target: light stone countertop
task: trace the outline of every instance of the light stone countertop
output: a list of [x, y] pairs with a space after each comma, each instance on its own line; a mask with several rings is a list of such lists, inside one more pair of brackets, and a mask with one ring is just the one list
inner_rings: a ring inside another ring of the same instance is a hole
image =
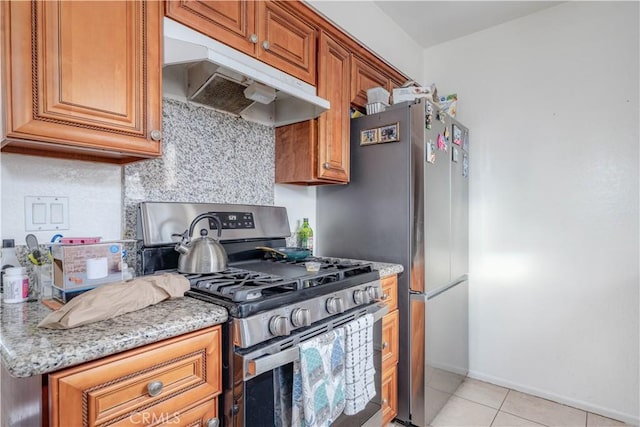
[[374, 268], [380, 272], [380, 277], [383, 277], [401, 273], [404, 271], [404, 267], [402, 265], [398, 264], [378, 262], [372, 262]]
[[[186, 297], [165, 301], [150, 307], [110, 319], [67, 330], [58, 330], [38, 328], [37, 324], [52, 311], [39, 302], [31, 302], [16, 304], [0, 304], [0, 353], [3, 364], [12, 376], [19, 377], [27, 377], [44, 374], [148, 344], [225, 322], [228, 316], [226, 309], [217, 305]], [[378, 262], [372, 262], [375, 269], [379, 270], [381, 277], [402, 273], [403, 265]]]
[[30, 302], [0, 305], [0, 353], [3, 365], [13, 377], [28, 377], [47, 373], [162, 340], [225, 322], [228, 316], [226, 308], [187, 297], [163, 301], [152, 306], [106, 320], [66, 330], [38, 328], [37, 324], [52, 311], [39, 302]]

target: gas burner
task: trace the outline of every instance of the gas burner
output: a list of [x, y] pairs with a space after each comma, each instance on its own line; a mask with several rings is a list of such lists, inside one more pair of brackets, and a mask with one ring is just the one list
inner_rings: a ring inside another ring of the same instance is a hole
[[298, 282], [294, 280], [288, 280], [278, 276], [259, 272], [230, 267], [228, 269], [218, 273], [189, 275], [184, 276], [189, 280], [192, 290], [194, 290], [205, 293], [231, 301], [238, 302], [249, 301], [275, 294], [293, 291], [298, 287]]

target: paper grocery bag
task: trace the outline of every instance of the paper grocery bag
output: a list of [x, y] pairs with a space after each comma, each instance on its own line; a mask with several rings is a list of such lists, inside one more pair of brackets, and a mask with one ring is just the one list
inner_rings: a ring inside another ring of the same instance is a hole
[[114, 317], [144, 308], [170, 298], [183, 297], [185, 292], [190, 288], [189, 281], [181, 275], [173, 273], [166, 273], [157, 275], [143, 276], [127, 282], [115, 282], [103, 285], [80, 295], [76, 297], [59, 309], [51, 313], [39, 323], [38, 327], [57, 329], [68, 329]]

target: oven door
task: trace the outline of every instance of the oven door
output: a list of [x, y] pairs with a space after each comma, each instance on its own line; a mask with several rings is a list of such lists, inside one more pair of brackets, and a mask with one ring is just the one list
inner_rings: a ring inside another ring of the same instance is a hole
[[376, 396], [366, 405], [365, 409], [354, 415], [341, 414], [331, 426], [380, 426], [382, 422], [381, 397], [381, 346], [382, 318], [387, 311], [387, 306], [380, 304], [373, 304], [332, 318], [318, 326], [314, 325], [297, 333], [256, 349], [236, 350], [233, 355], [234, 383], [233, 390], [228, 390], [233, 396], [232, 416], [231, 425], [235, 427], [272, 426], [285, 427], [290, 425], [291, 401], [291, 382], [293, 378], [293, 362], [299, 358], [298, 345], [318, 335], [340, 327], [368, 313], [374, 315], [374, 360]]

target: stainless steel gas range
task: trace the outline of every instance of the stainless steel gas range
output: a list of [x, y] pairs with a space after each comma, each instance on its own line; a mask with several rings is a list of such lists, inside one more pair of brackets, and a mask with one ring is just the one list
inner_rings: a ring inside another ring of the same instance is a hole
[[[274, 259], [258, 247], [283, 247], [290, 233], [286, 210], [280, 207], [265, 206], [192, 203], [142, 202], [138, 209], [139, 264], [144, 275], [176, 269], [179, 255], [174, 249], [180, 235], [195, 217], [204, 212], [215, 212], [222, 222], [221, 242], [229, 257], [229, 267], [222, 272], [207, 274], [185, 274], [191, 284], [188, 296], [223, 306], [229, 311], [229, 321], [223, 327], [223, 394], [220, 410], [224, 426], [270, 426], [285, 425], [277, 415], [277, 407], [286, 391], [281, 388], [282, 372], [290, 373], [299, 353], [298, 345], [321, 334], [340, 327], [370, 312], [374, 317], [374, 358], [376, 394], [363, 411], [351, 416], [341, 415], [332, 425], [381, 425], [381, 319], [387, 309], [379, 301], [382, 292], [378, 273], [370, 263], [327, 258], [313, 258], [321, 264], [318, 272], [307, 272], [304, 262]], [[212, 224], [204, 220], [198, 225], [208, 230]]]

